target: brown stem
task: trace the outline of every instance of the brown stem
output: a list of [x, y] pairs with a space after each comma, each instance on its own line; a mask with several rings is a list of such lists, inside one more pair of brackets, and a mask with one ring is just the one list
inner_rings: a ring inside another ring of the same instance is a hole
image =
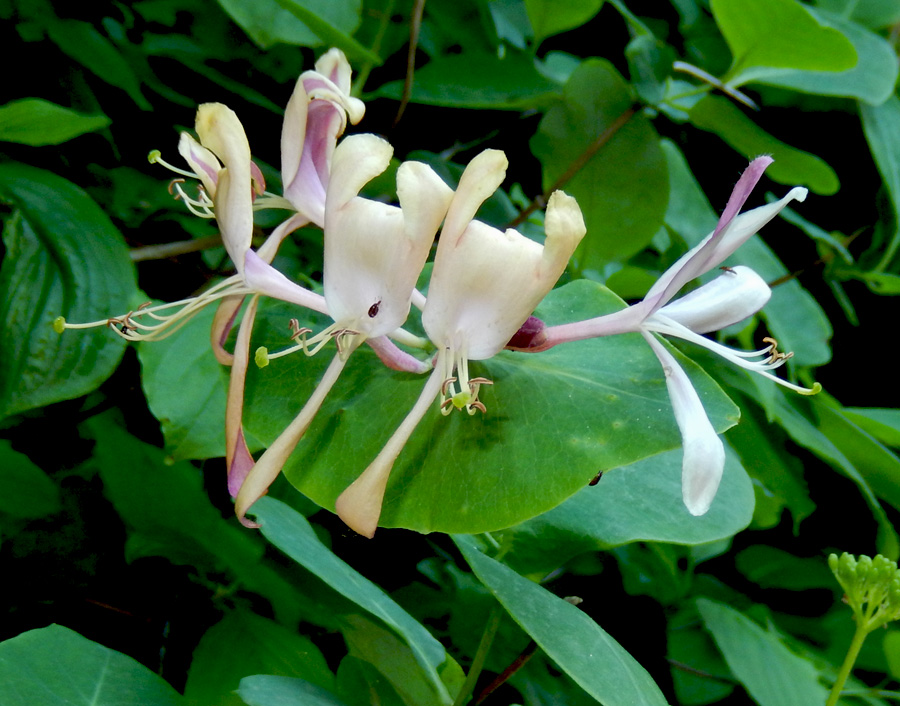
[[567, 170], [542, 194], [534, 199], [507, 227], [514, 228], [526, 220], [530, 214], [545, 204], [553, 192], [561, 188], [573, 178], [594, 156], [637, 112], [639, 105], [633, 104], [615, 119], [569, 166]]
[[401, 119], [410, 100], [412, 91], [415, 67], [415, 59], [418, 42], [418, 38], [423, 14], [424, 10], [425, 0], [415, 0], [415, 2], [410, 20], [410, 39], [407, 60], [407, 67], [401, 99], [397, 114], [392, 125], [396, 126]]
[[499, 675], [486, 687], [481, 691], [474, 703], [474, 706], [480, 704], [492, 693], [503, 684], [528, 662], [538, 649], [537, 643], [532, 640], [526, 647], [504, 671]]
[[222, 238], [218, 235], [194, 239], [141, 247], [130, 250], [130, 259], [135, 262], [165, 259], [179, 255], [214, 248], [222, 245]]

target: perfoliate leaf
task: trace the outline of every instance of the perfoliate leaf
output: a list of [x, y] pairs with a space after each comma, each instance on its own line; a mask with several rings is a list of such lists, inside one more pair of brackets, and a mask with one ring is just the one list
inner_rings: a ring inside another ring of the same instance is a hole
[[[563, 345], [541, 354], [502, 352], [488, 361], [471, 363], [470, 374], [490, 378], [495, 384], [481, 388], [486, 414], [442, 416], [436, 402], [418, 426], [394, 466], [381, 517], [382, 526], [402, 526], [420, 531], [479, 532], [509, 527], [552, 508], [584, 486], [598, 471], [618, 467], [680, 445], [661, 367], [645, 341], [636, 333]], [[314, 501], [331, 510], [338, 495], [368, 466], [415, 403], [425, 378], [387, 370], [367, 349], [355, 351], [344, 372], [284, 470], [289, 480]], [[309, 360], [297, 355], [277, 360], [263, 370], [249, 370], [246, 425], [256, 437], [270, 444], [304, 405], [329, 359], [326, 351]], [[551, 325], [589, 318], [621, 308], [621, 301], [600, 285], [582, 280], [551, 292], [535, 314]], [[723, 430], [736, 421], [737, 409], [697, 367], [684, 360], [716, 429]], [[261, 313], [257, 330], [268, 350], [275, 350], [288, 339], [287, 321], [297, 311], [282, 307]]]

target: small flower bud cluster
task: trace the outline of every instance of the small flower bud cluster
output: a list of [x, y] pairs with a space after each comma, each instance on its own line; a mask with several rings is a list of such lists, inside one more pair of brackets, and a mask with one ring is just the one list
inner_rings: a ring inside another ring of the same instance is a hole
[[900, 574], [897, 563], [881, 555], [877, 555], [873, 558], [863, 555], [858, 560], [852, 555], [844, 553], [839, 557], [835, 554], [831, 554], [828, 559], [829, 566], [845, 593], [846, 601], [854, 612], [858, 624], [868, 632], [900, 618]]

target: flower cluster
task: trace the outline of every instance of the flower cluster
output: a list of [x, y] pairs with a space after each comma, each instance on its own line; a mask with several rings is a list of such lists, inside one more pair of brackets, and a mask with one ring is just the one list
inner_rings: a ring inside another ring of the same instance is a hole
[[[673, 298], [689, 281], [717, 267], [792, 200], [804, 199], [807, 191], [796, 187], [778, 202], [741, 214], [740, 210], [771, 160], [765, 156], [755, 159], [741, 177], [714, 232], [665, 272], [640, 302], [612, 314], [559, 326], [546, 325], [530, 315], [555, 285], [586, 231], [576, 200], [558, 190], [549, 198], [544, 219], [545, 241], [541, 244], [511, 229], [504, 232], [476, 219], [477, 211], [506, 178], [507, 161], [503, 152], [488, 149], [471, 159], [454, 191], [426, 164], [407, 160], [396, 171], [398, 206], [370, 200], [359, 195], [364, 186], [387, 169], [394, 153], [390, 143], [372, 134], [356, 134], [339, 141], [348, 125], [361, 121], [365, 106], [351, 95], [350, 66], [341, 52], [332, 49], [299, 78], [286, 110], [281, 142], [283, 194], [269, 194], [238, 116], [222, 104], [203, 104], [197, 112], [196, 137], [184, 133], [177, 148], [191, 170], [172, 167], [153, 152], [150, 158], [179, 174], [171, 189], [195, 214], [216, 220], [236, 273], [192, 300], [149, 306], [90, 325], [54, 322], [58, 330], [106, 324], [127, 340], [155, 340], [170, 334], [208, 304], [218, 303], [211, 341], [218, 360], [231, 367], [225, 426], [228, 484], [241, 522], [255, 501], [266, 492], [309, 427], [354, 350], [368, 344], [389, 368], [429, 374], [416, 403], [380, 452], [336, 501], [336, 511], [351, 528], [371, 538], [376, 529], [392, 466], [420, 420], [430, 412], [489, 412], [479, 397], [480, 387], [493, 381], [469, 374], [469, 360], [486, 360], [506, 348], [534, 354], [569, 341], [633, 332], [643, 336], [661, 362], [684, 447], [683, 488], [685, 505], [694, 514], [705, 514], [714, 498], [724, 464], [724, 450], [688, 378], [658, 334], [678, 337], [704, 346], [735, 363], [803, 393], [811, 393], [771, 374], [792, 355], [779, 352], [773, 340], [766, 349], [748, 352], [733, 350], [701, 335], [731, 325], [757, 312], [771, 296], [768, 285], [748, 267], [723, 267], [723, 274], [679, 299]], [[260, 296], [270, 297], [329, 315], [334, 323], [317, 332], [294, 326], [292, 347], [274, 354], [260, 348], [255, 357], [259, 366], [295, 350], [312, 356], [334, 341], [335, 354], [318, 385], [292, 422], [257, 460], [252, 457], [243, 438], [242, 418], [252, 330]], [[270, 264], [286, 235], [310, 223], [324, 230], [323, 291], [320, 295], [288, 279]], [[289, 215], [256, 251], [252, 249], [253, 212], [263, 208], [288, 209]], [[412, 347], [425, 343], [403, 329], [412, 305], [422, 310], [422, 323], [435, 353], [422, 361], [396, 344]], [[427, 297], [415, 289], [440, 228]], [[234, 351], [223, 346], [243, 306]], [[184, 178], [200, 181], [192, 194]]]

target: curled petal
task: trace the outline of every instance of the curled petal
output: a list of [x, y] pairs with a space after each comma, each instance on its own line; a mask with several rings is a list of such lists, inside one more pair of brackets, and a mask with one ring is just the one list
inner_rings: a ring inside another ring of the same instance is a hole
[[245, 526], [252, 527], [259, 526], [245, 518], [245, 514], [254, 503], [267, 492], [268, 488], [275, 480], [311, 423], [343, 369], [346, 358], [338, 354], [332, 360], [315, 390], [298, 415], [269, 447], [247, 474], [236, 496], [235, 511], [238, 518]]
[[562, 191], [555, 191], [550, 196], [546, 210], [544, 227], [546, 235], [541, 266], [541, 278], [549, 283], [548, 290], [553, 286], [566, 268], [570, 259], [586, 232], [582, 211], [574, 198]]
[[684, 504], [692, 515], [699, 516], [707, 513], [716, 494], [724, 470], [725, 456], [723, 444], [713, 428], [691, 381], [672, 355], [652, 333], [641, 332], [659, 359], [665, 373], [667, 386], [675, 418], [682, 436], [683, 448], [682, 489]]
[[225, 247], [239, 273], [243, 274], [244, 253], [250, 250], [253, 226], [252, 203], [252, 177], [250, 148], [242, 126], [235, 113], [224, 105], [216, 103], [208, 103], [200, 106], [197, 113], [196, 129], [203, 146], [215, 153], [225, 166], [219, 173], [215, 196], [216, 214]]
[[771, 298], [771, 290], [766, 282], [750, 268], [743, 266], [728, 269], [721, 275], [704, 285], [673, 301], [661, 308], [658, 312], [692, 330], [697, 333], [705, 333], [720, 330], [743, 320], [759, 311]]

